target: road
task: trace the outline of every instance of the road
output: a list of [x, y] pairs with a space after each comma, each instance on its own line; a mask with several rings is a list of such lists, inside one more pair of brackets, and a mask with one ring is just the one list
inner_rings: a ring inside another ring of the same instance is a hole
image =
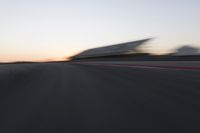
[[189, 133], [200, 132], [200, 70], [190, 70], [167, 68], [162, 69], [158, 68], [135, 66], [117, 65], [112, 63], [108, 64], [104, 63], [100, 64], [69, 62], [59, 63], [48, 63], [0, 65], [0, 103], [1, 107], [0, 114], [0, 132], [3, 133], [119, 133], [172, 133]]

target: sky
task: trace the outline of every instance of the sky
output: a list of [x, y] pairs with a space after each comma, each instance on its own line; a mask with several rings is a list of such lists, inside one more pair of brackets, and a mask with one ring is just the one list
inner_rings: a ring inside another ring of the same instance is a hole
[[147, 38], [155, 38], [145, 47], [149, 52], [158, 54], [167, 52], [182, 45], [190, 44], [197, 47], [200, 47], [200, 15], [200, 0], [0, 0], [0, 62], [21, 61], [37, 61], [60, 60], [65, 59], [70, 56], [89, 48], [102, 46]]

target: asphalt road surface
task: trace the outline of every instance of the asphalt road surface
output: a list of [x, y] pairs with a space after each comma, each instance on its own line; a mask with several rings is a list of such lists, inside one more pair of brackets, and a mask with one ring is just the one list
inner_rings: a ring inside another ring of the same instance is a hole
[[93, 64], [81, 62], [82, 63], [65, 62], [67, 63], [49, 63], [27, 64], [10, 64], [0, 65], [0, 126], [0, 133], [119, 133], [180, 133], [189, 133], [200, 132], [200, 70], [190, 70], [166, 68], [164, 69], [138, 66], [132, 67], [108, 64]]

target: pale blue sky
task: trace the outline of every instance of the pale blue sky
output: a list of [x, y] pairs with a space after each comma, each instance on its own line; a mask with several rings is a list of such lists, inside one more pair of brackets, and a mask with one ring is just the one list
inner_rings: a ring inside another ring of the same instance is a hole
[[200, 0], [0, 0], [0, 61], [10, 61], [33, 60], [56, 59], [66, 57], [85, 49], [105, 45], [152, 37], [156, 38], [149, 46], [149, 51], [154, 52], [161, 53], [184, 44], [192, 44], [200, 47], [200, 18], [199, 14], [200, 10]]

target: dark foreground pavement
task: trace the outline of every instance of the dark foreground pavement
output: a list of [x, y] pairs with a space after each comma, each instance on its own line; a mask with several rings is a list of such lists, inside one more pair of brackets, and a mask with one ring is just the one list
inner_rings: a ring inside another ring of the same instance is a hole
[[0, 133], [119, 133], [134, 133], [186, 133], [200, 132], [200, 71], [184, 70], [160, 69], [120, 67], [97, 65], [66, 63], [40, 63], [36, 64], [24, 64], [0, 65], [0, 123]]

